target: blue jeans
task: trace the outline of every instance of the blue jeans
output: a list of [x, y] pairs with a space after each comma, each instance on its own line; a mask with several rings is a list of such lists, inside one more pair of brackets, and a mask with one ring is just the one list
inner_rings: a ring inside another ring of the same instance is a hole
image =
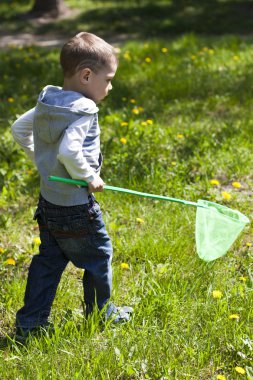
[[95, 303], [101, 311], [111, 296], [112, 276], [111, 264], [112, 256], [112, 248], [111, 241], [106, 231], [99, 204], [91, 194], [88, 204], [68, 207], [58, 206], [50, 203], [40, 196], [38, 207], [34, 216], [39, 225], [41, 244], [39, 248], [39, 254], [33, 257], [29, 270], [24, 302], [24, 306], [16, 313], [16, 327], [30, 329], [47, 324], [51, 308], [61, 276], [69, 260], [76, 266], [85, 270], [83, 278], [84, 298], [87, 313], [92, 312]]

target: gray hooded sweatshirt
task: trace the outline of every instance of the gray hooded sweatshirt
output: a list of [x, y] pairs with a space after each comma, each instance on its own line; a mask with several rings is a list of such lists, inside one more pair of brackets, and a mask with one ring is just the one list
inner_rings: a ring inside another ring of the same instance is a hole
[[63, 88], [52, 86], [46, 86], [40, 94], [38, 100], [35, 110], [33, 128], [35, 162], [41, 178], [41, 194], [48, 201], [54, 204], [62, 206], [73, 206], [88, 203], [88, 192], [86, 188], [81, 188], [74, 185], [48, 181], [48, 176], [52, 175], [69, 178], [81, 179], [91, 182], [100, 172], [102, 160], [100, 149], [100, 132], [97, 113], [98, 109], [95, 103], [78, 92], [61, 90]]

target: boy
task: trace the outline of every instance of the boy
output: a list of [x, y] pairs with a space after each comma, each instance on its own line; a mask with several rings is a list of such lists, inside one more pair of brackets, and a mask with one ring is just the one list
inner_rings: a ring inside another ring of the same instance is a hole
[[[111, 82], [116, 72], [118, 63], [115, 51], [112, 46], [93, 34], [82, 32], [68, 41], [61, 50], [60, 61], [64, 76], [63, 87], [46, 86], [40, 94], [37, 105], [18, 119], [12, 126], [12, 132], [15, 139], [35, 162], [40, 175], [40, 197], [34, 217], [39, 223], [41, 244], [39, 254], [33, 257], [29, 270], [24, 305], [16, 314], [16, 338], [26, 338], [31, 331], [39, 327], [47, 326], [51, 308], [62, 273], [69, 261], [85, 270], [83, 278], [84, 297], [87, 317], [93, 310], [95, 305], [105, 313], [105, 318], [113, 318], [113, 322], [128, 321], [132, 309], [127, 307], [119, 308], [108, 302], [111, 294], [112, 273], [111, 269], [112, 247], [110, 239], [106, 231], [99, 205], [92, 193], [103, 191], [104, 183], [99, 174], [102, 162], [100, 147], [97, 103], [107, 96], [112, 87]], [[88, 188], [78, 187], [66, 184], [47, 181], [49, 175], [82, 179], [88, 182]]]

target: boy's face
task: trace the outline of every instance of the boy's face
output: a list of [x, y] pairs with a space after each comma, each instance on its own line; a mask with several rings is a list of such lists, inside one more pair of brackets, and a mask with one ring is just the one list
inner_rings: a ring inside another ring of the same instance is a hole
[[111, 82], [115, 75], [117, 68], [117, 62], [112, 62], [108, 67], [103, 69], [96, 73], [92, 71], [89, 72], [85, 78], [84, 95], [91, 99], [96, 103], [98, 103], [104, 99], [112, 88]]

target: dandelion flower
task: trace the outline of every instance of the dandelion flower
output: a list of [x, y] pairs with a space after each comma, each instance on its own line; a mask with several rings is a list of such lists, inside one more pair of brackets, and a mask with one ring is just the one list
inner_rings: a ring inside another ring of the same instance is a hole
[[191, 58], [193, 61], [196, 60], [196, 56], [194, 55], [192, 55]]
[[136, 221], [141, 224], [145, 223], [143, 222], [145, 221], [141, 218], [136, 218]]
[[135, 104], [136, 102], [136, 100], [132, 98], [131, 100], [130, 98], [130, 103]]
[[233, 58], [234, 61], [239, 61], [240, 59], [240, 57], [236, 55], [234, 55]]
[[128, 270], [129, 269], [129, 265], [128, 264], [123, 262], [122, 264], [121, 262], [121, 269]]
[[12, 258], [8, 258], [5, 262], [7, 265], [11, 265], [15, 266], [16, 265], [16, 261]]
[[240, 276], [239, 279], [240, 281], [245, 282], [247, 281], [247, 277], [243, 276]]
[[121, 127], [128, 126], [128, 122], [123, 122], [125, 121], [121, 122], [121, 124], [119, 125], [123, 126]]
[[232, 182], [232, 186], [235, 188], [241, 188], [241, 184], [242, 183], [238, 182], [234, 181], [236, 182]]
[[161, 49], [162, 53], [167, 53], [168, 52], [168, 48], [165, 48], [165, 47]]
[[131, 59], [130, 53], [128, 51], [126, 52], [125, 52], [123, 56], [126, 60], [130, 61]]
[[147, 122], [143, 121], [141, 123], [142, 126], [147, 126]]
[[127, 142], [126, 138], [122, 137], [120, 140], [120, 141], [122, 144], [126, 144]]
[[184, 138], [184, 135], [180, 133], [178, 133], [177, 136], [178, 139], [180, 139]]
[[9, 103], [13, 103], [14, 101], [15, 100], [11, 97], [9, 97], [8, 100]]
[[146, 63], [150, 63], [152, 61], [150, 57], [146, 57], [145, 60]]
[[213, 49], [209, 49], [208, 52], [211, 56], [212, 55], [214, 54], [214, 50]]
[[223, 191], [221, 194], [224, 199], [228, 201], [231, 200], [232, 197], [231, 194], [227, 193], [229, 192]]
[[216, 380], [226, 380], [226, 377], [223, 375], [220, 374], [216, 376]]
[[221, 299], [222, 295], [223, 295], [221, 291], [217, 290], [214, 290], [212, 293], [213, 298], [216, 299]]
[[235, 369], [236, 372], [243, 375], [247, 372], [244, 370], [245, 369], [239, 366], [236, 366]]
[[40, 245], [41, 243], [41, 241], [39, 237], [35, 237], [34, 239], [33, 237], [33, 244], [36, 245]]
[[132, 114], [133, 113], [137, 115], [140, 113], [139, 109], [137, 108], [133, 108], [132, 110]]
[[246, 244], [247, 247], [251, 247], [252, 245], [252, 243], [248, 242]]
[[219, 180], [215, 179], [211, 179], [210, 182], [210, 184], [215, 186], [219, 186], [220, 184]]
[[5, 252], [4, 248], [0, 247], [0, 254], [3, 254]]
[[171, 164], [172, 166], [176, 166], [177, 163], [174, 161], [172, 161]]
[[230, 314], [228, 318], [232, 320], [237, 320], [241, 317], [237, 314], [231, 314], [231, 316]]
[[152, 125], [153, 124], [153, 120], [151, 119], [147, 119], [146, 122], [147, 124]]

